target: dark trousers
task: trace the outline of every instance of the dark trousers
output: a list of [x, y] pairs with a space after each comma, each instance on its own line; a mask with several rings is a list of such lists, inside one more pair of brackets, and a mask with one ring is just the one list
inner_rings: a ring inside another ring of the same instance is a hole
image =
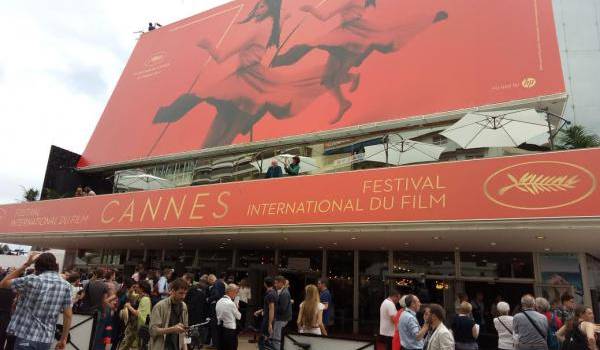
[[248, 304], [242, 301], [240, 301], [239, 304], [239, 310], [241, 314], [241, 321], [240, 319], [241, 329], [242, 331], [246, 329], [247, 325], [247, 321], [246, 323], [247, 318], [246, 315], [248, 311]]
[[236, 330], [229, 329], [219, 325], [219, 344], [217, 347], [218, 350], [237, 350], [238, 344], [238, 338]]
[[213, 346], [220, 350], [219, 343], [220, 339], [219, 334], [219, 328], [216, 317], [211, 319], [209, 326], [210, 324], [210, 338]]
[[16, 338], [14, 349], [17, 350], [50, 350], [52, 344], [50, 343], [45, 343], [37, 342], [26, 340], [20, 338]]
[[0, 314], [0, 348], [3, 350], [7, 339], [7, 335], [6, 331], [10, 321], [11, 317], [10, 312], [5, 311], [1, 311]]
[[393, 338], [388, 336], [380, 335], [380, 339], [383, 341], [386, 350], [392, 350]]
[[7, 335], [6, 342], [6, 346], [5, 344], [4, 350], [13, 350], [15, 345], [16, 337], [12, 335]]

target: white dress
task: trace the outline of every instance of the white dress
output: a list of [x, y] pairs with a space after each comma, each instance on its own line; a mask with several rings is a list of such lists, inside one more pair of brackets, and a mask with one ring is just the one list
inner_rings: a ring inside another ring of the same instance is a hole
[[[320, 327], [308, 328], [302, 327], [299, 329], [299, 333], [304, 334], [322, 335], [322, 333]], [[325, 308], [324, 304], [320, 303], [319, 304], [317, 312], [317, 313], [322, 312]], [[302, 304], [301, 302], [300, 307], [302, 307], [303, 303]]]

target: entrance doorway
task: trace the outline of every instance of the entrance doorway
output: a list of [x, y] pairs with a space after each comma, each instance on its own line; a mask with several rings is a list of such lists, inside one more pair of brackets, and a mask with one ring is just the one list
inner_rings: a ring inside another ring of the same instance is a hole
[[[480, 334], [478, 342], [481, 350], [497, 349], [497, 333], [494, 327], [493, 318], [496, 317], [495, 306], [499, 301], [506, 301], [510, 306], [512, 311], [511, 314], [520, 306], [520, 299], [525, 294], [534, 294], [534, 289], [533, 284], [515, 283], [472, 282], [464, 282], [465, 292], [469, 298], [469, 300], [474, 307], [473, 313], [476, 320], [482, 319]], [[476, 306], [479, 300], [483, 306], [482, 316], [476, 315]]]
[[354, 251], [328, 251], [327, 266], [327, 271], [329, 278], [329, 289], [332, 296], [332, 300], [329, 311], [329, 321], [326, 326], [331, 333], [340, 334], [351, 334], [353, 330], [354, 281]]
[[401, 292], [402, 295], [411, 294], [416, 295], [423, 304], [435, 303], [443, 306], [448, 304], [448, 300], [452, 300], [449, 294], [452, 292], [453, 282], [449, 280], [435, 279], [425, 279], [410, 277], [390, 277], [388, 280], [388, 284], [390, 288], [394, 288]]
[[320, 277], [319, 273], [310, 272], [292, 271], [282, 272], [281, 275], [285, 277], [289, 282], [289, 290], [292, 300], [294, 301], [292, 305], [292, 322], [288, 322], [288, 326], [287, 327], [295, 331], [297, 327], [295, 320], [296, 321], [299, 310], [299, 306], [304, 299], [304, 287], [310, 284], [317, 285], [317, 282]]

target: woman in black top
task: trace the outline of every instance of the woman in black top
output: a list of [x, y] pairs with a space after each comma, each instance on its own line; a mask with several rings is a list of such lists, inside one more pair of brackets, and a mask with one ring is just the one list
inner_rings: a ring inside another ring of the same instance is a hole
[[580, 305], [575, 309], [575, 313], [573, 318], [557, 332], [557, 337], [564, 342], [562, 349], [569, 350], [597, 350], [598, 348], [596, 344], [595, 333], [594, 317], [592, 309]]
[[470, 316], [472, 309], [471, 303], [466, 302], [462, 302], [459, 307], [458, 314], [454, 317], [451, 328], [455, 339], [455, 350], [478, 350], [478, 345], [476, 341], [479, 331], [479, 327]]

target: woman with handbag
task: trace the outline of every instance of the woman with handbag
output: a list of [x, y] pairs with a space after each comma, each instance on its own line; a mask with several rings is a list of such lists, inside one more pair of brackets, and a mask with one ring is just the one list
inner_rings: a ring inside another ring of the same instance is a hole
[[514, 349], [513, 324], [513, 317], [509, 315], [510, 307], [508, 303], [504, 302], [499, 302], [496, 307], [496, 309], [498, 316], [492, 320], [493, 322], [498, 334], [498, 350], [510, 350]]
[[125, 335], [119, 347], [119, 350], [128, 350], [134, 348], [139, 348], [138, 329], [142, 326], [146, 324], [146, 318], [150, 315], [151, 309], [151, 301], [149, 296], [151, 292], [151, 287], [149, 281], [141, 281], [139, 284], [139, 295], [135, 295], [132, 289], [130, 301], [125, 304], [125, 306], [121, 312], [121, 317], [126, 325]]

